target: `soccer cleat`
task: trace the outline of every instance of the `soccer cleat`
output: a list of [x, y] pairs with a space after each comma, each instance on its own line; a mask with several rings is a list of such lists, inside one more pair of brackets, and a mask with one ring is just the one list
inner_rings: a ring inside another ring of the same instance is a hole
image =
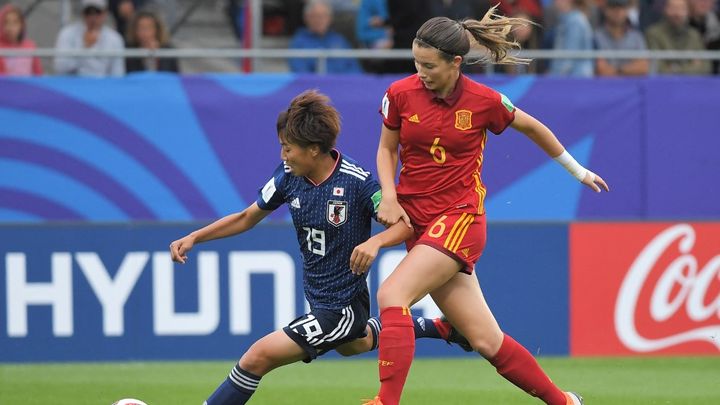
[[565, 395], [567, 399], [567, 405], [583, 405], [584, 403], [583, 399], [580, 395], [573, 392], [565, 392]]
[[466, 338], [450, 324], [446, 317], [444, 315], [440, 317], [441, 322], [449, 323], [450, 327], [448, 336], [445, 340], [450, 344], [455, 343], [465, 351], [470, 352], [474, 351], [474, 350]]
[[369, 400], [361, 400], [367, 402], [363, 402], [363, 405], [383, 405], [381, 400], [380, 400], [379, 396], [377, 396], [373, 399]]

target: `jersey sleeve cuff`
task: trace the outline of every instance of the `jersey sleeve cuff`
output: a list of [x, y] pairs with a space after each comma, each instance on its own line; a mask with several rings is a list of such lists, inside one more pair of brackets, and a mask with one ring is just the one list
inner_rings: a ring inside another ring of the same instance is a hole
[[392, 125], [388, 122], [385, 120], [383, 120], [383, 125], [387, 128], [391, 130], [399, 130], [401, 126], [399, 125]]
[[508, 114], [512, 114], [512, 119], [508, 120], [505, 125], [497, 130], [491, 129], [489, 130], [492, 132], [496, 135], [500, 135], [503, 132], [511, 125], [515, 118], [515, 111], [517, 110], [514, 110]]

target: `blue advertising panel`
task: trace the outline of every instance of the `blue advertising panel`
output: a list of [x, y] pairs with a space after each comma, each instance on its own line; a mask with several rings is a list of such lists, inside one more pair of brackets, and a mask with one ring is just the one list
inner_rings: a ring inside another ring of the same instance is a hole
[[[720, 218], [720, 189], [717, 185], [717, 176], [720, 171], [720, 159], [717, 154], [720, 149], [720, 117], [717, 97], [720, 93], [720, 80], [705, 81], [698, 78], [676, 78], [663, 81], [647, 89], [647, 101], [644, 114], [653, 118], [647, 120], [647, 137], [643, 148], [646, 152], [647, 202], [647, 217], [665, 219], [674, 218], [715, 219]], [[698, 121], [706, 124], [697, 125]]]
[[[165, 74], [139, 74], [122, 78], [92, 79], [57, 77], [0, 79], [0, 222], [41, 222], [59, 220], [105, 222], [120, 222], [129, 220], [200, 221], [227, 214], [253, 201], [257, 188], [264, 184], [281, 158], [274, 126], [277, 116], [298, 93], [314, 87], [328, 94], [344, 119], [338, 147], [373, 171], [381, 123], [378, 108], [385, 90], [397, 76], [227, 75], [180, 76]], [[474, 77], [508, 96], [518, 107], [545, 121], [579, 162], [602, 174], [613, 190], [601, 198], [579, 184], [524, 136], [510, 129], [488, 140], [482, 177], [488, 188], [487, 210], [491, 220], [542, 220], [569, 221], [591, 219], [720, 218], [720, 187], [708, 187], [702, 174], [720, 171], [720, 159], [714, 159], [720, 118], [713, 108], [720, 102], [720, 78], [636, 78], [583, 80], [529, 76], [507, 77]], [[285, 210], [273, 215], [274, 219], [287, 219]]]
[[[168, 243], [194, 229], [197, 225], [66, 225], [0, 226], [0, 362], [183, 359], [236, 359], [254, 341], [272, 330], [282, 327], [305, 311], [301, 269], [295, 235], [288, 224], [266, 224], [238, 237], [209, 242], [196, 247], [186, 265], [173, 264], [167, 251]], [[568, 354], [567, 229], [565, 225], [499, 225], [490, 225], [487, 250], [476, 269], [487, 299], [504, 329], [535, 354]], [[373, 301], [380, 277], [387, 275], [404, 254], [404, 250], [384, 250], [377, 259], [369, 277]], [[418, 342], [417, 356], [447, 356], [463, 354], [461, 350], [439, 341], [425, 339]], [[412, 309], [416, 315], [439, 316], [438, 308], [423, 300]], [[373, 302], [372, 314], [378, 313]]]

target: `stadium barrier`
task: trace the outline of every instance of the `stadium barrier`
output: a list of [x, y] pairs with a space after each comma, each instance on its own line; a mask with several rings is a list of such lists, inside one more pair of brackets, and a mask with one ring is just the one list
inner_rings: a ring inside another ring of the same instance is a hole
[[[137, 57], [194, 59], [212, 58], [217, 59], [246, 59], [252, 61], [259, 59], [313, 58], [317, 60], [317, 75], [327, 75], [327, 60], [334, 58], [352, 58], [368, 60], [399, 59], [412, 60], [411, 49], [262, 49], [214, 48], [153, 49], [133, 48], [114, 50], [67, 49], [46, 48], [27, 49], [0, 49], [0, 57], [8, 56], [69, 57]], [[667, 50], [567, 50], [522, 50], [516, 53], [520, 57], [535, 60], [570, 59], [634, 59], [641, 58], [650, 60], [650, 74], [657, 73], [657, 61], [666, 60], [720, 60], [720, 53], [710, 50], [701, 51]], [[487, 65], [486, 73], [492, 73], [491, 65]], [[483, 58], [481, 54], [470, 54], [471, 57]]]

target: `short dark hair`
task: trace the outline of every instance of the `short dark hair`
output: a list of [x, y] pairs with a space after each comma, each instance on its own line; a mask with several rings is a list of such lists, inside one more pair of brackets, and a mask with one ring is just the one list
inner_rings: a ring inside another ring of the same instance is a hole
[[278, 136], [289, 143], [305, 147], [317, 145], [323, 153], [328, 153], [334, 146], [340, 130], [340, 116], [337, 110], [331, 106], [329, 97], [315, 90], [308, 90], [295, 97], [291, 102], [287, 111], [280, 113], [276, 126], [278, 131]]
[[281, 111], [278, 115], [277, 121], [276, 124], [276, 131], [279, 137], [283, 132], [287, 124], [287, 120], [288, 112], [286, 109], [285, 111]]

